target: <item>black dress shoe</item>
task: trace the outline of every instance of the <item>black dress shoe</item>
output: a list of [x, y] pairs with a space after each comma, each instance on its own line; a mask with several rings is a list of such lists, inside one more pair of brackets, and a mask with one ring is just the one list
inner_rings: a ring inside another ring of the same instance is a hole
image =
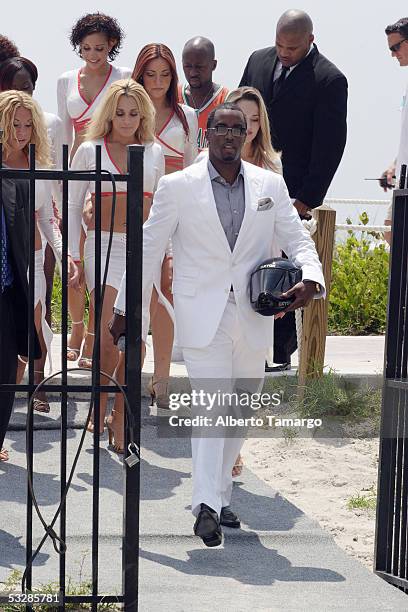
[[286, 371], [291, 369], [291, 362], [287, 362], [280, 364], [275, 365], [277, 366], [269, 366], [266, 361], [265, 364], [265, 372], [281, 372]]
[[205, 504], [201, 504], [201, 508], [194, 525], [194, 534], [202, 538], [203, 543], [208, 547], [214, 547], [220, 545], [222, 542], [222, 532], [218, 515], [214, 510]]
[[229, 505], [221, 509], [220, 520], [220, 524], [227, 527], [234, 528], [240, 528], [241, 525], [238, 517], [232, 510]]

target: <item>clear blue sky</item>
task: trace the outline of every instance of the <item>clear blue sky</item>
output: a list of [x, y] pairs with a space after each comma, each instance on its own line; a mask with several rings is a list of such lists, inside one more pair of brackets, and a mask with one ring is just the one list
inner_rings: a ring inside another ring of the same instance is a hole
[[[73, 22], [84, 13], [98, 10], [116, 16], [126, 32], [124, 47], [117, 61], [118, 65], [132, 66], [141, 47], [148, 42], [163, 42], [171, 47], [180, 65], [180, 54], [185, 41], [195, 35], [205, 35], [215, 42], [219, 65], [215, 80], [232, 88], [237, 85], [249, 54], [255, 49], [273, 44], [276, 21], [282, 12], [292, 6], [280, 0], [274, 2], [238, 3], [234, 9], [231, 3], [212, 0], [197, 2], [158, 0], [154, 2], [115, 3], [102, 1], [97, 4], [74, 0], [56, 3], [49, 0], [36, 2], [2, 2], [0, 32], [9, 36], [17, 43], [23, 55], [33, 60], [39, 68], [39, 81], [35, 96], [46, 111], [56, 112], [56, 79], [61, 72], [81, 65], [68, 43], [68, 33]], [[408, 77], [408, 68], [400, 68], [396, 60], [392, 59], [386, 45], [385, 26], [408, 14], [408, 5], [400, 0], [389, 4], [375, 0], [332, 2], [321, 0], [310, 0], [294, 7], [306, 10], [314, 21], [316, 42], [320, 51], [336, 64], [346, 75], [349, 81], [349, 137], [346, 152], [329, 194], [338, 197], [364, 197], [383, 198], [383, 193], [375, 184], [364, 182], [364, 177], [377, 177], [396, 153], [399, 135], [399, 107]]]

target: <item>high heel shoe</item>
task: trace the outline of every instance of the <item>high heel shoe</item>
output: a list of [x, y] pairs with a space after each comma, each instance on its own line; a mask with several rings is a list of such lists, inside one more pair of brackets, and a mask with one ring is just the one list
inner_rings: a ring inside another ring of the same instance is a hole
[[[43, 399], [36, 397], [33, 400], [33, 410], [38, 411], [36, 412], [46, 413], [46, 414], [50, 412], [50, 407], [47, 399], [45, 395], [45, 394], [40, 392], [40, 395], [42, 395]], [[34, 370], [34, 374], [40, 374], [42, 380], [44, 377], [44, 372], [42, 371]], [[38, 385], [38, 380], [34, 383]]]
[[108, 432], [108, 442], [114, 452], [118, 454], [124, 454], [124, 430], [123, 413], [122, 416], [122, 423], [119, 423], [120, 435], [118, 435], [118, 431], [115, 431], [114, 421], [121, 420], [117, 415], [115, 419], [116, 411], [112, 410], [111, 416], [105, 418], [105, 422]]
[[153, 375], [148, 383], [148, 390], [150, 394], [151, 401], [150, 406], [156, 404], [157, 408], [162, 409], [169, 409], [169, 398], [168, 387], [169, 383], [168, 379], [159, 379], [154, 382]]
[[[86, 357], [82, 355], [79, 358], [78, 363], [78, 367], [86, 369], [92, 370], [92, 357]], [[87, 337], [90, 336], [94, 337], [95, 334], [89, 331], [86, 332], [85, 340], [83, 348], [83, 352], [84, 351]]]
[[[93, 414], [93, 412], [90, 420], [87, 426], [87, 430], [88, 432], [93, 433], [94, 431], [94, 427]], [[104, 434], [105, 430], [105, 425], [106, 419], [104, 419], [104, 424], [102, 430], [99, 431], [99, 435], [101, 436]]]
[[86, 334], [86, 328], [84, 323], [82, 319], [81, 321], [72, 321], [71, 324], [73, 326], [82, 325], [84, 328], [83, 334], [79, 348], [75, 348], [73, 347], [67, 346], [67, 360], [70, 361], [77, 361], [79, 357], [81, 348], [82, 342]]

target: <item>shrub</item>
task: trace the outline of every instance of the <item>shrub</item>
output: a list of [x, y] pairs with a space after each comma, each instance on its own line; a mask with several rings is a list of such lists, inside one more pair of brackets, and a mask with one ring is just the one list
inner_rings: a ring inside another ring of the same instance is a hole
[[[362, 230], [360, 238], [350, 229], [346, 241], [335, 246], [332, 270], [332, 281], [329, 299], [329, 312], [328, 333], [333, 334], [352, 335], [381, 334], [385, 332], [387, 305], [389, 254], [385, 242], [378, 242], [379, 233]], [[359, 218], [363, 226], [368, 224], [368, 213], [362, 213]]]

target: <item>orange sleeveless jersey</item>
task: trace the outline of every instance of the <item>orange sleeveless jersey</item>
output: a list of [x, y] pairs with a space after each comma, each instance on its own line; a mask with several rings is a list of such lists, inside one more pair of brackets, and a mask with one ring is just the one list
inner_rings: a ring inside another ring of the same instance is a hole
[[[199, 110], [195, 109], [198, 120], [198, 149], [200, 151], [208, 147], [208, 144], [206, 136], [206, 129], [208, 116], [214, 108], [224, 102], [228, 94], [228, 88], [220, 86], [209, 101]], [[179, 103], [188, 105], [186, 94], [185, 92], [187, 85], [184, 85], [183, 89], [179, 84], [178, 92], [179, 98]]]

